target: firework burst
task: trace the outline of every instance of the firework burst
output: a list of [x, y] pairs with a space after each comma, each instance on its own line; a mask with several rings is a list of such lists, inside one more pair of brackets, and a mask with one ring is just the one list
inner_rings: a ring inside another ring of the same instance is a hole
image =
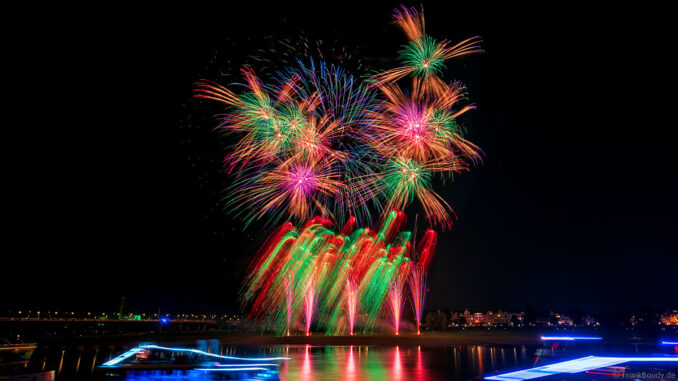
[[436, 159], [440, 160], [460, 158], [464, 160], [473, 161], [480, 157], [478, 147], [463, 138], [461, 130], [456, 121], [458, 117], [476, 106], [468, 105], [455, 109], [460, 101], [465, 99], [464, 87], [457, 83], [447, 87], [442, 96], [432, 97], [426, 96], [421, 87], [421, 81], [414, 78], [412, 91], [408, 94], [402, 91], [400, 87], [394, 84], [386, 85], [380, 88], [386, 99], [382, 101], [378, 110], [370, 113], [371, 121], [368, 137], [371, 146], [387, 158], [399, 155], [419, 160]]
[[464, 138], [455, 119], [475, 106], [468, 105], [455, 110], [458, 102], [464, 99], [463, 87], [456, 83], [448, 87], [441, 96], [433, 97], [426, 95], [421, 86], [422, 81], [415, 77], [411, 93], [406, 94], [395, 84], [386, 85], [380, 88], [386, 99], [381, 104], [378, 110], [371, 112], [372, 122], [366, 135], [370, 145], [385, 158], [388, 158], [378, 174], [375, 188], [379, 189], [388, 209], [404, 210], [416, 198], [420, 203], [430, 223], [439, 224], [444, 228], [450, 228], [452, 221], [453, 210], [433, 189], [432, 181], [436, 174], [443, 176], [464, 171], [480, 157], [479, 148]]
[[[290, 60], [291, 54], [281, 60], [286, 65], [264, 83], [249, 66], [242, 69], [243, 83], [236, 85], [239, 92], [207, 80], [195, 84], [195, 97], [219, 102], [226, 107], [220, 118], [220, 130], [233, 141], [224, 162], [226, 171], [235, 178], [226, 192], [225, 207], [244, 221], [245, 227], [258, 220], [267, 225], [284, 224], [273, 231], [252, 262], [240, 298], [253, 317], [263, 320], [264, 329], [283, 336], [299, 332], [309, 336], [315, 327], [331, 335], [371, 331], [381, 317], [389, 317], [396, 335], [400, 334], [403, 307], [409, 294], [419, 335], [426, 294], [426, 276], [436, 245], [436, 231], [427, 230], [416, 248], [410, 243], [414, 235], [404, 230], [406, 208], [417, 200], [431, 226], [450, 228], [454, 214], [448, 203], [434, 191], [434, 182], [467, 170], [481, 158], [481, 150], [465, 138], [458, 118], [476, 107], [467, 103], [466, 88], [458, 82], [445, 83], [441, 78], [450, 59], [482, 51], [476, 36], [455, 44], [426, 35], [423, 11], [404, 7], [394, 10], [394, 21], [409, 38], [398, 54], [401, 65], [361, 81], [340, 67], [310, 58]], [[398, 81], [411, 75], [411, 86], [404, 91]], [[333, 221], [344, 225], [338, 232], [332, 229]], [[357, 226], [373, 226], [376, 219], [378, 230]]]
[[394, 11], [395, 22], [405, 33], [410, 41], [399, 53], [399, 57], [403, 66], [397, 67], [378, 74], [372, 77], [375, 86], [381, 86], [385, 84], [395, 82], [408, 75], [414, 75], [424, 80], [423, 85], [430, 94], [440, 94], [444, 92], [447, 85], [441, 80], [439, 76], [445, 67], [445, 61], [457, 57], [473, 53], [483, 52], [478, 44], [482, 42], [479, 37], [473, 37], [451, 46], [447, 40], [437, 41], [432, 37], [425, 34], [423, 8], [420, 12], [414, 8], [403, 7]]
[[340, 68], [311, 60], [309, 66], [300, 61], [279, 74], [272, 84], [264, 84], [249, 67], [242, 69], [244, 91], [238, 94], [218, 84], [208, 81], [197, 82], [195, 89], [195, 97], [219, 101], [228, 107], [229, 112], [221, 118], [220, 130], [238, 137], [225, 161], [228, 172], [235, 174], [235, 180], [227, 192], [226, 207], [244, 220], [246, 226], [254, 221], [265, 219], [272, 225], [284, 218], [307, 219], [314, 213], [344, 221], [354, 215], [363, 222], [371, 220], [371, 211], [382, 209], [373, 187], [374, 183], [367, 180], [374, 173], [374, 150], [355, 135], [364, 131], [368, 113], [376, 107], [376, 93]]

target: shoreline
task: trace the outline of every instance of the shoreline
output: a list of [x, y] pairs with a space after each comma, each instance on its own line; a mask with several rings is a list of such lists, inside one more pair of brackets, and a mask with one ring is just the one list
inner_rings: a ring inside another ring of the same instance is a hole
[[342, 336], [326, 336], [321, 332], [315, 332], [309, 336], [302, 335], [284, 336], [263, 335], [255, 332], [233, 332], [217, 331], [194, 333], [144, 333], [124, 335], [76, 337], [45, 337], [34, 340], [49, 345], [57, 343], [61, 344], [96, 343], [102, 345], [123, 344], [149, 342], [160, 343], [167, 345], [192, 345], [198, 340], [218, 340], [222, 345], [233, 346], [288, 345], [337, 346], [368, 346], [372, 345], [397, 346], [443, 346], [466, 345], [542, 345], [541, 335], [579, 335], [604, 337], [605, 343], [626, 343], [633, 340], [638, 343], [652, 343], [656, 341], [654, 335], [643, 335], [641, 340], [637, 337], [631, 337], [628, 332], [600, 330], [549, 330], [531, 329], [529, 330], [476, 330], [454, 331], [428, 331], [420, 335], [407, 333], [397, 336], [385, 334]]
[[47, 344], [52, 343], [85, 343], [90, 342], [114, 344], [148, 342], [155, 342], [170, 345], [180, 345], [191, 344], [198, 340], [205, 340], [216, 339], [223, 345], [241, 345], [245, 346], [268, 345], [308, 345], [319, 346], [330, 345], [347, 346], [354, 345], [358, 346], [377, 345], [396, 346], [394, 345], [415, 346], [419, 345], [432, 346], [471, 345], [530, 345], [539, 344], [542, 332], [532, 330], [528, 331], [459, 331], [425, 332], [421, 335], [407, 333], [397, 336], [384, 334], [344, 336], [325, 336], [321, 331], [308, 336], [303, 335], [283, 336], [263, 335], [245, 332], [210, 332], [178, 334], [151, 334], [75, 337], [44, 337], [35, 341]]
[[533, 332], [455, 332], [451, 333], [439, 332], [432, 332], [420, 335], [410, 334], [405, 334], [397, 336], [392, 335], [350, 336], [325, 336], [320, 333], [316, 335], [306, 336], [270, 336], [216, 337], [222, 344], [229, 345], [312, 345], [316, 346], [331, 345], [349, 346], [354, 345], [360, 346], [373, 345], [398, 346], [420, 346], [481, 345], [533, 345], [541, 343], [540, 334]]

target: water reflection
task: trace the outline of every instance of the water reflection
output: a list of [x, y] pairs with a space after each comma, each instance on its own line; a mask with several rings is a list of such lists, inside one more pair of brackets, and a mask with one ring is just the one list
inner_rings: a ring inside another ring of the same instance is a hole
[[397, 380], [402, 380], [403, 374], [400, 351], [398, 346], [397, 345], [393, 354], [393, 374], [392, 379]]
[[[517, 355], [519, 348], [513, 347], [462, 346], [446, 347], [396, 346], [394, 347], [366, 346], [325, 346], [317, 347], [305, 345], [306, 346], [285, 346], [282, 351], [292, 359], [281, 366], [280, 375], [281, 380], [380, 380], [384, 379], [399, 380], [415, 380], [448, 379], [464, 380], [481, 376], [487, 372], [510, 367], [529, 365], [519, 359]], [[506, 352], [513, 353], [508, 362]], [[465, 357], [469, 361], [461, 361]]]
[[[262, 355], [290, 357], [291, 361], [283, 362], [279, 369], [280, 380], [318, 380], [322, 381], [341, 380], [423, 380], [442, 379], [465, 380], [498, 370], [532, 365], [537, 347], [513, 346], [442, 346], [436, 347], [416, 346], [321, 346], [299, 345], [243, 346], [222, 346], [211, 345], [204, 350], [225, 355], [256, 356]], [[57, 380], [83, 379], [104, 380], [129, 380], [156, 379], [177, 380], [191, 378], [190, 372], [150, 371], [124, 374], [114, 377], [105, 377], [105, 372], [96, 367], [136, 345], [136, 342], [125, 345], [57, 346], [40, 348], [31, 360], [38, 368], [56, 370]]]
[[304, 349], [304, 357], [303, 361], [302, 370], [303, 379], [308, 380], [312, 379], [311, 378], [311, 371], [312, 373], [311, 367], [310, 350], [309, 352], [310, 346], [306, 345]]
[[353, 346], [351, 346], [349, 352], [349, 356], [347, 365], [346, 369], [345, 378], [347, 380], [351, 380], [351, 381], [356, 379], [356, 371], [355, 358], [353, 348]]

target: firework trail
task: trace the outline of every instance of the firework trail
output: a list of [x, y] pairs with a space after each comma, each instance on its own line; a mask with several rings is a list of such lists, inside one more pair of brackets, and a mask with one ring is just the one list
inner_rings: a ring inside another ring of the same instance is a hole
[[[314, 218], [298, 229], [286, 224], [274, 231], [253, 262], [250, 274], [245, 283], [241, 294], [243, 303], [250, 307], [250, 316], [262, 319], [265, 329], [281, 335], [287, 334], [289, 327], [304, 326], [304, 334], [310, 334], [313, 321], [326, 328], [326, 334], [353, 334], [358, 323], [367, 331], [372, 330], [387, 304], [394, 306], [394, 325], [398, 331], [404, 303], [403, 291], [412, 266], [410, 233], [400, 230], [406, 220], [403, 213], [394, 211], [389, 214], [381, 228], [376, 231], [366, 228], [349, 231], [349, 227], [345, 226], [338, 235], [330, 229], [331, 221], [321, 217]], [[423, 258], [429, 254], [417, 253], [415, 258]], [[360, 313], [363, 317], [359, 323], [356, 319]]]
[[421, 323], [423, 315], [425, 302], [427, 291], [427, 272], [434, 253], [437, 241], [437, 235], [434, 230], [428, 229], [424, 234], [417, 247], [416, 256], [411, 267], [411, 271], [407, 280], [410, 292], [411, 299], [411, 303], [417, 331], [417, 335], [421, 334]]
[[348, 327], [349, 335], [353, 335], [355, 326], [358, 309], [358, 298], [357, 294], [358, 290], [354, 282], [347, 278], [345, 293], [346, 293], [345, 304], [346, 312], [346, 316]]
[[409, 287], [411, 294], [411, 302], [417, 331], [417, 335], [421, 334], [421, 323], [427, 290], [426, 287], [426, 272], [419, 266], [413, 266], [409, 279]]
[[310, 335], [312, 323], [316, 305], [316, 291], [312, 281], [304, 296], [304, 305], [305, 319], [305, 323], [306, 331], [305, 329], [306, 336]]
[[402, 314], [402, 310], [404, 305], [403, 300], [403, 289], [404, 283], [399, 279], [392, 283], [391, 283], [388, 294], [388, 299], [387, 304], [389, 313], [392, 320], [394, 331], [394, 335], [400, 335], [400, 330], [399, 332], [401, 318]]
[[293, 296], [294, 298], [293, 289], [293, 281], [289, 275], [285, 280], [284, 284], [285, 290], [285, 300], [286, 322], [286, 336], [290, 336], [290, 330], [292, 322], [293, 304]]

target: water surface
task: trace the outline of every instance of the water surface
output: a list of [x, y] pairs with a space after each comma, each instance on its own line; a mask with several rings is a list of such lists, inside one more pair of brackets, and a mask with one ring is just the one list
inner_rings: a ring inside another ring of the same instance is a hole
[[[280, 363], [279, 376], [281, 380], [434, 380], [438, 379], [455, 380], [466, 380], [480, 377], [484, 374], [498, 369], [515, 368], [532, 365], [535, 349], [524, 346], [481, 346], [469, 345], [428, 347], [424, 346], [322, 346], [300, 345], [268, 345], [264, 346], [226, 346], [218, 348], [218, 353], [225, 355], [248, 356], [283, 356], [291, 359]], [[98, 365], [137, 345], [126, 345], [58, 347], [41, 347], [31, 360], [34, 367], [56, 370], [58, 380], [78, 379], [107, 380], [184, 380], [203, 379], [204, 375], [197, 377], [195, 372], [177, 371], [157, 371], [131, 372], [114, 376], [115, 372], [102, 372]]]
[[[317, 380], [322, 381], [343, 380], [480, 380], [484, 376], [537, 366], [547, 363], [593, 355], [623, 355], [627, 356], [656, 354], [663, 349], [651, 344], [645, 348], [628, 345], [611, 345], [600, 343], [570, 344], [566, 343], [535, 345], [469, 345], [435, 346], [397, 346], [383, 345], [355, 346], [267, 345], [249, 346], [220, 346], [214, 339], [204, 350], [213, 353], [246, 357], [289, 357], [290, 360], [281, 362], [277, 373], [281, 380]], [[31, 360], [31, 367], [37, 369], [56, 370], [57, 381], [74, 379], [78, 380], [145, 381], [157, 380], [174, 381], [183, 380], [187, 381], [209, 379], [203, 371], [137, 371], [124, 373], [116, 371], [104, 371], [97, 366], [139, 344], [135, 342], [127, 344], [105, 345], [55, 345], [39, 347]], [[584, 380], [593, 379], [591, 375], [577, 375]], [[185, 343], [180, 347], [195, 347], [195, 343]]]

